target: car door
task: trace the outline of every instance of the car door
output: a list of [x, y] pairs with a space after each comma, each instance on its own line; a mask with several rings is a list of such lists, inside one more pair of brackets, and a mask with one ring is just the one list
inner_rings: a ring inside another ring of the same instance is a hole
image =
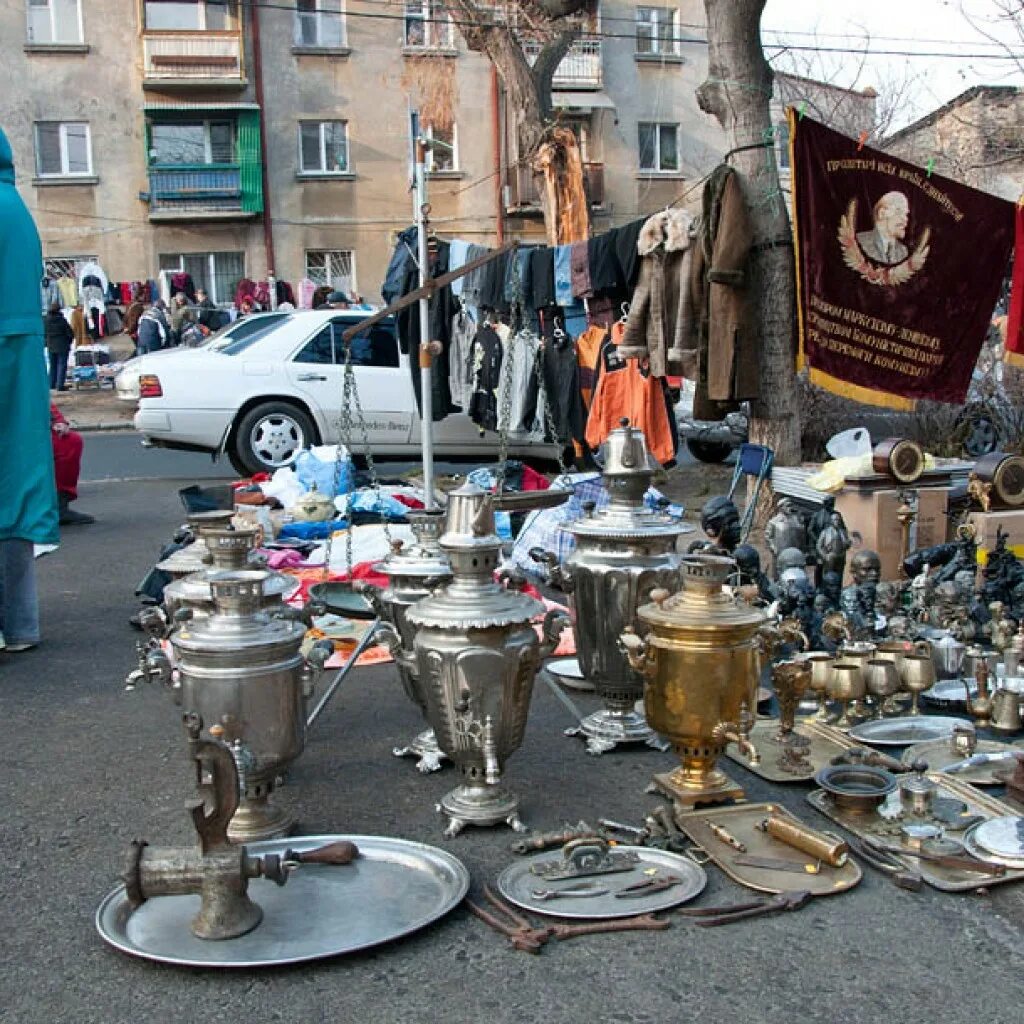
[[[355, 336], [351, 342], [351, 359], [356, 387], [366, 427], [367, 439], [375, 449], [408, 446], [411, 431], [412, 397], [408, 372], [401, 367], [393, 320], [386, 320]], [[320, 423], [324, 439], [331, 444], [339, 439], [343, 400], [345, 345], [342, 338], [343, 331], [357, 321], [340, 317], [326, 324], [294, 353], [288, 364], [288, 373], [293, 384], [309, 401]], [[352, 401], [350, 413], [354, 424], [353, 444], [358, 448], [362, 437], [355, 406]]]

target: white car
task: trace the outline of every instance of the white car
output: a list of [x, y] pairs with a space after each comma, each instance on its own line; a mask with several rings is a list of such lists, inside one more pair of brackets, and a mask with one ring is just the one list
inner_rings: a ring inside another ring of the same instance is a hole
[[[344, 360], [341, 332], [370, 315], [359, 311], [319, 310], [256, 314], [226, 327], [201, 347], [168, 349], [138, 357], [127, 363], [115, 382], [119, 397], [139, 403], [133, 423], [147, 445], [227, 455], [236, 471], [244, 475], [273, 470], [290, 464], [304, 447], [347, 441], [361, 455], [362, 433], [357, 422], [348, 438], [341, 437]], [[352, 339], [352, 363], [368, 441], [374, 456], [417, 458], [420, 450], [420, 420], [416, 408], [408, 356], [399, 350], [394, 321], [390, 317]], [[490, 459], [498, 452], [498, 435], [482, 433], [466, 414], [459, 412], [433, 425], [436, 456]], [[554, 458], [553, 446], [512, 441], [508, 452], [515, 457]]]

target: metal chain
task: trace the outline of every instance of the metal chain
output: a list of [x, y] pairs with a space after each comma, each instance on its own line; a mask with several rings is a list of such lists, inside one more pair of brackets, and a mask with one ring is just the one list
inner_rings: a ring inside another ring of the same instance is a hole
[[500, 400], [498, 414], [499, 454], [496, 489], [497, 494], [503, 493], [506, 481], [512, 401], [512, 384], [516, 346], [519, 340], [518, 336], [522, 321], [522, 292], [520, 279], [518, 255], [515, 249], [508, 254], [513, 261], [512, 273], [513, 291], [509, 328], [510, 332], [508, 345], [503, 352], [503, 362], [499, 390]]

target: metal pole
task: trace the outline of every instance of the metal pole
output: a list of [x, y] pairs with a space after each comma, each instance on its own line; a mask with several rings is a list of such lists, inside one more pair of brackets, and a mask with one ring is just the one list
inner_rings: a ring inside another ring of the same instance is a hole
[[[429, 299], [425, 296], [419, 300], [419, 327], [420, 345], [419, 352], [421, 411], [421, 441], [425, 502], [426, 509], [434, 508], [434, 476], [432, 422], [432, 357], [430, 349], [429, 322]], [[427, 235], [428, 217], [425, 158], [426, 146], [418, 134], [414, 141], [415, 153], [415, 164], [414, 213], [418, 239], [419, 287], [422, 287], [429, 278]], [[413, 123], [418, 127], [418, 117]]]

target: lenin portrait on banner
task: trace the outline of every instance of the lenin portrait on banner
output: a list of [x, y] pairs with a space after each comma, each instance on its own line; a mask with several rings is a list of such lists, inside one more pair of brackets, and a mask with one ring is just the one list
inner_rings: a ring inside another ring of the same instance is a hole
[[903, 241], [908, 227], [910, 211], [909, 201], [904, 193], [890, 190], [873, 205], [873, 230], [856, 233], [856, 240], [862, 252], [872, 261], [885, 265], [896, 265], [907, 259], [909, 252]]

